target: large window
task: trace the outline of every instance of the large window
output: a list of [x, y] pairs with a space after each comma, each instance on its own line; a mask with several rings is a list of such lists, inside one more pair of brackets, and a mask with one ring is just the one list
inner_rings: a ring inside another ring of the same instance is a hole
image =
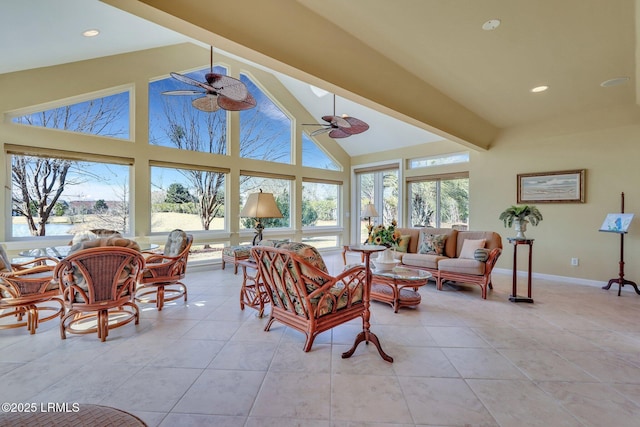
[[[240, 211], [246, 202], [249, 194], [258, 192], [261, 190], [266, 193], [273, 193], [277, 205], [284, 218], [268, 218], [262, 219], [262, 223], [265, 228], [287, 228], [291, 227], [291, 202], [292, 180], [257, 176], [241, 175], [240, 180]], [[252, 218], [240, 218], [240, 229], [253, 229], [256, 221]]]
[[156, 166], [151, 166], [151, 232], [167, 232], [177, 228], [190, 231], [203, 230], [225, 230], [225, 188], [226, 174], [221, 171], [190, 169]]
[[[192, 107], [192, 101], [203, 95], [186, 96], [182, 95], [162, 95], [163, 91], [186, 90], [197, 90], [195, 86], [190, 86], [171, 77], [149, 83], [149, 140], [150, 144], [187, 150], [227, 155], [227, 113], [224, 109], [213, 112], [204, 112]], [[211, 70], [208, 68], [185, 74], [185, 75], [197, 81], [205, 81], [205, 74]], [[220, 74], [226, 74], [226, 70], [222, 67], [216, 66], [214, 72]]]
[[302, 162], [303, 166], [332, 170], [342, 170], [341, 167], [332, 160], [304, 131], [302, 134]]
[[130, 167], [124, 158], [121, 164], [92, 161], [82, 161], [61, 157], [45, 157], [15, 153], [11, 157], [12, 179], [11, 185], [12, 203], [12, 218], [10, 235], [15, 237], [65, 235], [94, 228], [106, 228], [116, 230], [126, 234], [130, 231], [129, 179]]
[[240, 79], [247, 87], [256, 100], [257, 107], [240, 112], [240, 156], [244, 158], [291, 164], [291, 145], [292, 141], [291, 134], [291, 120], [248, 76], [241, 74]]
[[129, 139], [130, 135], [129, 94], [129, 90], [119, 93], [95, 98], [73, 104], [34, 113], [13, 117], [12, 122], [18, 124], [43, 127], [53, 129], [124, 139]]
[[465, 176], [456, 175], [452, 176], [412, 178], [409, 182], [409, 205], [411, 227], [426, 226], [448, 228], [452, 227], [466, 229], [468, 225], [469, 178]]
[[305, 180], [303, 183], [302, 198], [302, 227], [334, 227], [339, 225], [338, 218], [339, 207], [338, 203], [341, 185], [321, 182], [314, 182]]

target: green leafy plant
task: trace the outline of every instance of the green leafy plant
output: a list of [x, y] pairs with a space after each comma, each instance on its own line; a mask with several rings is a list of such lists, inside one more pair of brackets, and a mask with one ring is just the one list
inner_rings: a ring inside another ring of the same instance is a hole
[[514, 205], [505, 210], [500, 214], [499, 219], [503, 221], [504, 226], [508, 228], [512, 226], [514, 220], [517, 219], [521, 222], [528, 221], [533, 226], [537, 226], [538, 223], [544, 219], [537, 207], [532, 205], [522, 205], [518, 206]]

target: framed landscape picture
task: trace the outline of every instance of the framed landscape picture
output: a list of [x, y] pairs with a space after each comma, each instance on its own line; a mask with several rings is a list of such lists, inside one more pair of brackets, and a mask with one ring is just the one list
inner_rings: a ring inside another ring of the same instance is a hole
[[578, 170], [519, 174], [517, 176], [517, 203], [585, 203], [585, 169]]

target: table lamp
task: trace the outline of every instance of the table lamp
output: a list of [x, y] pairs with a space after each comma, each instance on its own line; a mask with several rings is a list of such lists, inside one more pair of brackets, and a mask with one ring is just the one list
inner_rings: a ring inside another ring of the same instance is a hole
[[365, 207], [362, 213], [362, 218], [368, 220], [368, 236], [367, 241], [369, 240], [372, 231], [371, 220], [372, 217], [379, 217], [378, 213], [373, 204], [369, 203]]
[[262, 240], [262, 233], [264, 227], [261, 221], [262, 218], [282, 218], [283, 216], [277, 205], [274, 197], [272, 193], [263, 193], [261, 189], [259, 193], [253, 193], [249, 195], [245, 204], [240, 213], [240, 217], [246, 217], [255, 218], [256, 220], [255, 228], [256, 232], [252, 243], [254, 246]]

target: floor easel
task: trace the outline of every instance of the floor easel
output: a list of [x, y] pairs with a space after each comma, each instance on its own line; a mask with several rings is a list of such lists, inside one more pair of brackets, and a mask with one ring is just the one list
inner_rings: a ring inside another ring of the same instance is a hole
[[[627, 231], [625, 230], [618, 231], [613, 231], [620, 234], [620, 250], [619, 273], [619, 277], [610, 279], [607, 284], [602, 289], [609, 290], [613, 283], [618, 283], [619, 287], [618, 292], [618, 296], [622, 295], [621, 294], [621, 288], [625, 285], [630, 285], [634, 288], [636, 293], [640, 295], [640, 291], [636, 283], [632, 281], [628, 280], [624, 278], [624, 236]], [[621, 213], [624, 213], [624, 192], [621, 192]], [[599, 230], [602, 231], [610, 231], [608, 230]]]

